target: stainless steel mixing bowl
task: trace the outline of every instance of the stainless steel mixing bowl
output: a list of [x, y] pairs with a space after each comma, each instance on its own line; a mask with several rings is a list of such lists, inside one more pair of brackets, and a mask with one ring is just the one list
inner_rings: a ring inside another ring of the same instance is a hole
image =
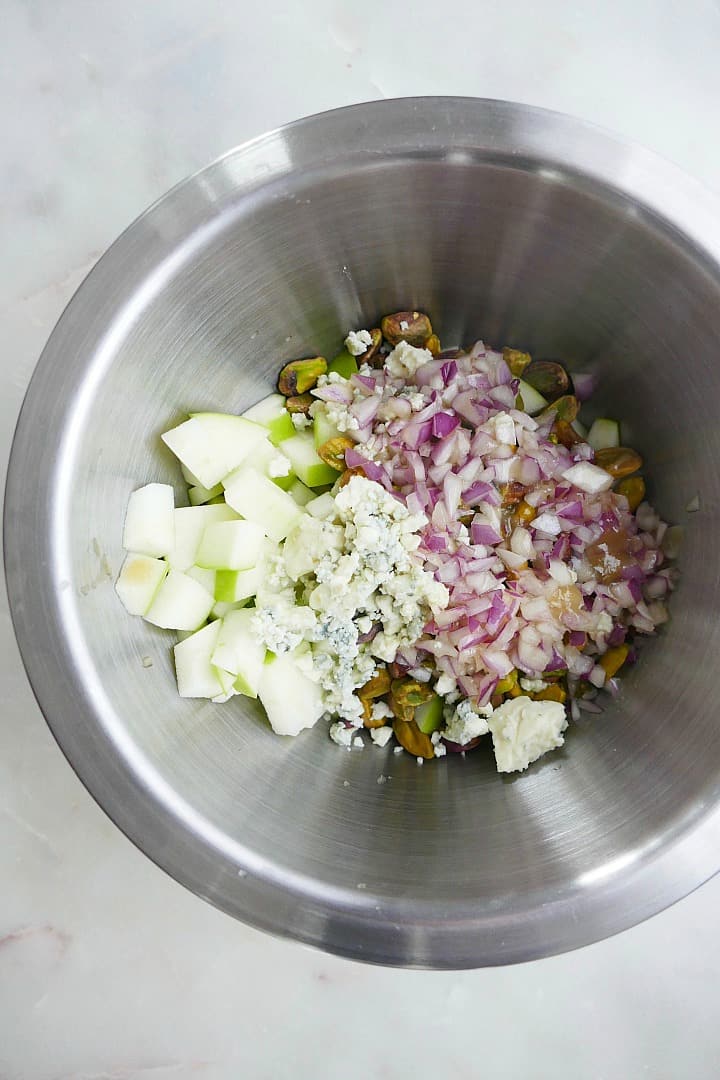
[[[720, 709], [718, 702], [720, 544], [720, 212], [709, 194], [660, 159], [569, 118], [499, 101], [416, 99], [367, 104], [304, 120], [240, 147], [172, 191], [131, 226], [102, 258], [69, 305], [43, 353], [22, 411], [9, 470], [5, 516], [7, 578], [15, 626], [30, 679], [49, 724], [77, 773], [112, 819], [156, 862], [199, 895], [256, 926], [356, 958], [392, 964], [457, 968], [520, 961], [573, 948], [634, 924], [695, 888], [720, 866]], [[512, 343], [601, 376], [596, 410], [624, 418], [626, 436], [646, 457], [651, 498], [668, 518], [688, 528], [672, 623], [625, 678], [620, 697], [589, 724], [571, 729], [564, 748], [515, 778], [500, 778], [484, 751], [424, 766], [373, 747], [347, 754], [330, 742], [324, 724], [292, 741], [272, 735], [258, 708], [238, 697], [222, 707], [176, 696], [169, 635], [126, 615], [113, 591], [126, 497], [141, 482], [181, 478], [156, 437], [190, 409], [243, 409], [269, 391], [283, 361], [315, 351], [334, 351], [348, 328], [374, 325], [383, 311], [415, 306], [428, 310], [444, 342]], [[702, 509], [691, 516], [684, 508], [698, 492]]]

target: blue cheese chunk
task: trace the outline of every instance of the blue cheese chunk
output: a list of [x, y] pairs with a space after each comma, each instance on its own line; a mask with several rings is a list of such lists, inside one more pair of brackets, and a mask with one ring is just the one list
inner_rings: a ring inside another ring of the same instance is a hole
[[498, 772], [523, 771], [532, 763], [547, 752], [563, 745], [567, 719], [565, 708], [561, 703], [552, 701], [534, 701], [525, 695], [507, 700], [491, 713], [488, 723], [492, 736]]
[[345, 346], [348, 352], [354, 356], [359, 356], [366, 352], [369, 346], [372, 345], [372, 337], [369, 331], [362, 329], [358, 331], [350, 331], [345, 340]]
[[443, 732], [443, 736], [453, 742], [463, 746], [468, 744], [471, 740], [488, 733], [490, 729], [488, 719], [493, 713], [492, 706], [488, 705], [480, 708], [474, 708], [468, 699], [462, 699], [457, 703]]

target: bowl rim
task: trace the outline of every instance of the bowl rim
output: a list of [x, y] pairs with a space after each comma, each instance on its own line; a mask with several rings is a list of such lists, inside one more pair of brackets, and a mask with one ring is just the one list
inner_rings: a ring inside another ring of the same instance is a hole
[[[221, 223], [212, 208], [230, 192], [237, 200], [259, 192], [286, 174], [375, 150], [384, 133], [394, 132], [393, 153], [462, 154], [576, 175], [660, 218], [716, 276], [720, 276], [720, 202], [710, 191], [662, 157], [577, 118], [521, 104], [481, 98], [417, 97], [369, 102], [315, 114], [261, 135], [234, 148], [173, 187], [130, 224], [89, 272], [61, 315], [41, 355], [25, 395], [14, 434], [6, 480], [3, 529], [6, 584], [12, 620], [24, 667], [41, 711], [66, 758], [95, 801], [135, 845], [176, 880], [217, 907], [258, 928], [352, 958], [388, 965], [457, 969], [520, 962], [572, 950], [637, 924], [694, 890], [720, 869], [720, 805], [711, 808], [641, 864], [605, 867], [582, 897], [560, 895], [536, 908], [528, 896], [524, 909], [498, 916], [461, 903], [445, 921], [431, 904], [404, 901], [402, 931], [398, 926], [399, 907], [353, 889], [332, 890], [307, 878], [253, 862], [251, 851], [240, 861], [221, 850], [217, 837], [127, 747], [124, 758], [96, 715], [102, 687], [87, 686], [77, 657], [69, 647], [57, 539], [58, 483], [79, 432], [71, 420], [91, 358], [103, 347], [108, 283], [135, 252], [139, 233], [150, 251], [137, 272], [152, 272], [194, 230], [203, 235]], [[37, 479], [32, 506], [26, 500], [28, 470]], [[79, 710], [89, 722], [92, 738], [75, 722]], [[54, 375], [62, 359], [66, 375], [59, 391]]]

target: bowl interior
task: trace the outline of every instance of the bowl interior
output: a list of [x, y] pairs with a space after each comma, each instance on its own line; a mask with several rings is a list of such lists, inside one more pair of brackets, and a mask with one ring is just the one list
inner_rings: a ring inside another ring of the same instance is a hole
[[[717, 265], [672, 223], [610, 182], [547, 151], [510, 151], [517, 134], [505, 115], [505, 143], [486, 138], [489, 119], [478, 114], [473, 135], [445, 133], [377, 151], [378, 129], [356, 124], [355, 139], [293, 129], [231, 155], [180, 189], [136, 223], [94, 272], [58, 328], [38, 374], [21, 423], [43, 442], [45, 517], [32, 504], [31, 461], [15, 462], [17, 529], [44, 531], [38, 583], [11, 535], [8, 554], [14, 612], [33, 681], [61, 743], [92, 791], [145, 850], [196, 890], [244, 919], [350, 954], [395, 962], [461, 965], [519, 959], [567, 948], [634, 921], [659, 905], [646, 889], [626, 890], [707, 817], [720, 792], [720, 725], [712, 691], [719, 630], [718, 519], [720, 284]], [[564, 749], [509, 780], [496, 775], [490, 749], [418, 767], [414, 759], [372, 746], [350, 754], [330, 743], [324, 723], [294, 740], [276, 738], [253, 703], [238, 697], [223, 706], [179, 699], [175, 691], [170, 635], [126, 615], [113, 591], [128, 493], [153, 478], [182, 485], [179, 471], [157, 438], [190, 409], [242, 410], [269, 391], [283, 361], [307, 354], [336, 352], [348, 328], [375, 326], [383, 312], [417, 306], [429, 312], [443, 343], [511, 344], [597, 374], [599, 387], [588, 414], [621, 418], [625, 442], [642, 451], [651, 500], [666, 519], [686, 526], [681, 578], [668, 627], [646, 649], [603, 715], [571, 728]], [[675, 899], [688, 854], [663, 879]], [[51, 702], [51, 677], [60, 684], [62, 718]], [[702, 510], [688, 515], [684, 507], [698, 493]], [[40, 638], [40, 660], [28, 658]]]

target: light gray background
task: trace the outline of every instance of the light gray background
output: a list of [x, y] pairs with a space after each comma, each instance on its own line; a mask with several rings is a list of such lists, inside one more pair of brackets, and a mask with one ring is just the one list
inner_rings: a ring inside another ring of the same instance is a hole
[[[218, 913], [164, 876], [111, 825], [81, 787], [48, 733], [22, 673], [3, 594], [0, 604], [0, 1080], [170, 1080], [430, 1078], [711, 1078], [720, 1074], [717, 985], [720, 972], [720, 877], [643, 927], [570, 955], [511, 969], [435, 974], [374, 970], [268, 938]], [[569, 112], [608, 126], [664, 154], [710, 185], [720, 189], [720, 5], [709, 0], [609, 0], [571, 3], [560, 0], [416, 0], [413, 4], [308, 0], [302, 3], [141, 0], [0, 0], [0, 458], [3, 474], [18, 407], [42, 345], [67, 300], [99, 255], [125, 225], [168, 187], [234, 144], [306, 113], [383, 96], [442, 93], [505, 97]]]

